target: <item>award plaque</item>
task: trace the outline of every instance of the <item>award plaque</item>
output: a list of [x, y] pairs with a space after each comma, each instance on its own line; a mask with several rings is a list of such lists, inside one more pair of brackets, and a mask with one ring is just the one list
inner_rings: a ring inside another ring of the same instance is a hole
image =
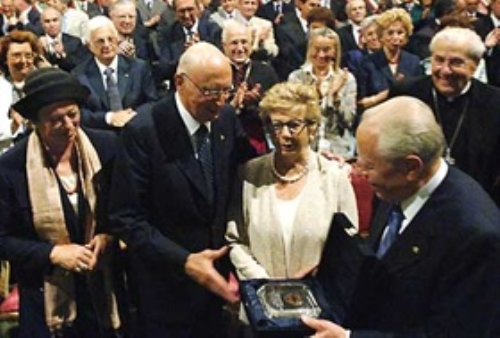
[[257, 295], [261, 303], [267, 317], [272, 319], [283, 318], [298, 318], [302, 315], [306, 315], [312, 317], [318, 317], [321, 312], [321, 308], [319, 307], [315, 297], [308, 285], [299, 281], [290, 281], [282, 282], [276, 281], [267, 283], [260, 287], [257, 291]]

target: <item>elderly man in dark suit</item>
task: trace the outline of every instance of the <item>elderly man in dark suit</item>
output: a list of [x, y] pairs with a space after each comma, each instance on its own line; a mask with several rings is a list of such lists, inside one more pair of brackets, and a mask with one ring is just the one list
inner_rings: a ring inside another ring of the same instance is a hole
[[103, 16], [99, 16], [89, 20], [89, 34], [88, 45], [94, 57], [83, 63], [73, 70], [74, 76], [84, 85], [90, 89], [91, 95], [82, 108], [82, 124], [88, 127], [106, 129], [121, 128], [132, 118], [137, 114], [150, 113], [152, 104], [157, 98], [156, 90], [150, 69], [146, 62], [136, 58], [132, 58], [122, 55], [118, 55], [118, 34], [111, 20]]
[[252, 145], [258, 154], [266, 153], [268, 150], [267, 142], [265, 136], [263, 124], [259, 116], [259, 111], [258, 106], [263, 94], [270, 88], [279, 81], [279, 79], [274, 69], [268, 64], [263, 62], [249, 59], [252, 52], [252, 28], [233, 20], [226, 21], [222, 35], [223, 49], [227, 57], [231, 60], [233, 71], [233, 84], [236, 90], [235, 96], [230, 103], [235, 107], [243, 128], [247, 134]]
[[224, 246], [225, 218], [230, 183], [234, 177], [237, 156], [242, 156], [249, 144], [238, 126], [234, 110], [224, 104], [233, 90], [230, 61], [213, 45], [201, 41], [189, 48], [181, 57], [175, 78], [176, 92], [159, 101], [150, 114], [139, 115], [121, 132], [123, 147], [116, 161], [110, 201], [110, 220], [113, 231], [126, 243], [131, 256], [132, 275], [137, 277], [140, 337], [223, 337], [221, 315], [223, 299], [234, 303], [237, 299], [222, 274], [220, 260], [228, 251]]
[[[471, 178], [456, 168], [447, 164], [441, 157], [445, 144], [444, 136], [430, 108], [418, 99], [407, 97], [397, 97], [365, 112], [357, 132], [359, 157], [357, 167], [371, 184], [377, 196], [382, 200], [374, 219], [369, 241], [378, 259], [372, 261], [372, 269], [363, 278], [362, 286], [356, 290], [343, 325], [351, 330], [351, 337], [493, 337], [499, 334], [500, 295], [497, 291], [500, 278], [500, 212], [484, 190]], [[305, 323], [317, 330], [317, 337], [346, 337], [346, 330], [340, 326], [326, 321], [304, 318]]]
[[56, 9], [52, 7], [47, 7], [42, 13], [42, 24], [45, 34], [39, 38], [44, 52], [45, 57], [49, 63], [69, 72], [80, 63], [91, 57], [91, 53], [83, 45], [79, 38], [61, 32], [61, 13]]
[[218, 24], [209, 20], [207, 17], [201, 15], [200, 0], [175, 0], [173, 3], [176, 19], [171, 25], [163, 28], [159, 35], [160, 63], [165, 79], [172, 80], [181, 54], [189, 47], [200, 41], [205, 41], [220, 47], [221, 39], [221, 29]]
[[389, 96], [410, 95], [420, 99], [429, 105], [435, 114], [436, 119], [443, 129], [446, 141], [445, 154], [446, 159], [471, 176], [500, 204], [500, 183], [498, 178], [500, 174], [500, 118], [498, 111], [500, 104], [500, 89], [484, 84], [472, 77], [484, 52], [485, 48], [479, 36], [471, 30], [463, 28], [448, 28], [435, 35], [430, 45], [431, 55], [431, 75], [398, 83], [390, 90]]

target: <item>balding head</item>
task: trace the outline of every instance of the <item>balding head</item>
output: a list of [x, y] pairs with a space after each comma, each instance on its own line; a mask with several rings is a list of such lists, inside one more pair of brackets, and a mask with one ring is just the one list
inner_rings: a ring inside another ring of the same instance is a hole
[[417, 99], [403, 96], [394, 98], [366, 111], [356, 133], [359, 153], [359, 167], [361, 171], [372, 185], [378, 196], [383, 199], [400, 202], [413, 194], [429, 180], [439, 168], [440, 158], [443, 153], [445, 143], [442, 131], [429, 107]]
[[232, 88], [232, 72], [229, 59], [218, 49], [214, 45], [204, 42], [199, 42], [188, 48], [180, 58], [175, 79], [176, 88], [182, 103], [187, 110], [198, 122], [203, 123], [216, 119], [229, 96], [229, 93]]
[[359, 128], [367, 129], [376, 135], [378, 142], [378, 150], [381, 155], [389, 160], [395, 160], [403, 158], [409, 154], [418, 155], [426, 164], [434, 161], [441, 156], [443, 152], [444, 140], [441, 128], [438, 124], [430, 108], [423, 102], [415, 98], [402, 96], [391, 99], [365, 112]]

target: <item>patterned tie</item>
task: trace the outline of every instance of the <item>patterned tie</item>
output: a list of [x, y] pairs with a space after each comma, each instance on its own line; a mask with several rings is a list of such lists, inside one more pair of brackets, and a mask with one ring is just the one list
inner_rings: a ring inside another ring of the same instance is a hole
[[202, 123], [195, 134], [196, 143], [198, 158], [198, 160], [202, 169], [207, 188], [209, 199], [212, 203], [214, 196], [214, 190], [213, 165], [213, 161], [211, 148], [210, 135], [207, 127]]
[[386, 226], [387, 230], [385, 234], [381, 240], [376, 254], [378, 258], [382, 258], [396, 240], [399, 234], [400, 229], [403, 221], [405, 217], [399, 205], [393, 205], [389, 214]]
[[114, 70], [111, 68], [107, 68], [104, 72], [104, 73], [106, 77], [106, 84], [107, 88], [106, 89], [109, 101], [110, 109], [112, 112], [123, 110], [123, 108], [117, 84], [113, 76]]

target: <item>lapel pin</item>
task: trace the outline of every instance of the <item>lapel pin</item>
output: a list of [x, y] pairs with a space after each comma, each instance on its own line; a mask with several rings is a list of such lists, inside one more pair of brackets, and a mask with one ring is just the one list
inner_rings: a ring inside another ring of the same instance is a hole
[[412, 246], [412, 252], [417, 255], [418, 253], [419, 255], [420, 249], [418, 246]]
[[220, 136], [221, 141], [224, 141], [225, 139], [225, 137], [222, 133]]
[[130, 75], [127, 73], [125, 73], [124, 76], [127, 77]]

